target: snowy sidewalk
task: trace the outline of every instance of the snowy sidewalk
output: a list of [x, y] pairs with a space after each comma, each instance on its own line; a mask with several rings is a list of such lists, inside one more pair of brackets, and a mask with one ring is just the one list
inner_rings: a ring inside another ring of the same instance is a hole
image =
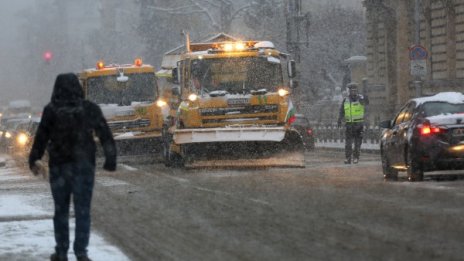
[[[38, 261], [49, 260], [49, 256], [54, 250], [54, 237], [52, 216], [53, 214], [53, 201], [49, 190], [48, 183], [41, 178], [34, 177], [24, 169], [15, 167], [13, 161], [9, 160], [6, 156], [0, 155], [0, 162], [6, 159], [6, 166], [0, 167], [0, 233], [1, 237], [0, 252], [0, 260], [17, 261]], [[117, 261], [123, 261], [130, 260], [119, 249], [105, 241], [103, 237], [98, 234], [93, 227], [88, 250], [89, 252], [89, 257], [96, 261], [104, 261], [108, 260]], [[68, 254], [69, 260], [75, 260], [72, 248], [72, 244], [74, 236], [74, 225], [75, 221], [72, 217], [70, 220], [70, 232], [71, 248]]]

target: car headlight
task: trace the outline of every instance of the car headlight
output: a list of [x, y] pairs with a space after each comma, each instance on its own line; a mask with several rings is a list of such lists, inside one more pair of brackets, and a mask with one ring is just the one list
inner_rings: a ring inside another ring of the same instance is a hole
[[11, 133], [7, 131], [5, 134], [5, 137], [9, 139], [10, 138], [12, 137]]
[[19, 144], [24, 146], [28, 142], [29, 138], [26, 134], [22, 133], [20, 133], [17, 137], [17, 141]]
[[188, 97], [189, 100], [193, 102], [197, 100], [198, 96], [195, 94], [190, 94]]

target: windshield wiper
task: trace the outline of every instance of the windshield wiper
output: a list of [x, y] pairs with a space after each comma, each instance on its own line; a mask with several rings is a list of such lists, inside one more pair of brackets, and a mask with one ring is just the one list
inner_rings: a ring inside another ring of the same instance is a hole
[[215, 90], [217, 91], [213, 91], [209, 92], [209, 96], [212, 97], [224, 96], [230, 93], [224, 90]]
[[263, 95], [267, 93], [268, 91], [268, 90], [264, 88], [262, 89], [256, 90], [252, 90], [249, 92], [253, 95]]

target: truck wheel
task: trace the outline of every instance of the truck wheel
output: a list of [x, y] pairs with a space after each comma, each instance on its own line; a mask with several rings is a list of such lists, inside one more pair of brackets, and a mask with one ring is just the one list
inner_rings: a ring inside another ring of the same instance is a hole
[[164, 163], [166, 167], [171, 167], [172, 165], [170, 146], [172, 138], [169, 134], [168, 131], [168, 126], [164, 125], [162, 129], [162, 135], [163, 149], [163, 153]]
[[170, 144], [165, 144], [164, 149], [163, 147], [164, 158], [164, 162], [166, 167], [171, 167], [180, 168], [184, 166], [184, 161], [182, 157], [182, 156], [175, 152], [171, 151], [170, 146]]
[[172, 165], [172, 163], [170, 159], [170, 155], [169, 144], [164, 141], [163, 142], [163, 151], [164, 163], [166, 167], [171, 167]]

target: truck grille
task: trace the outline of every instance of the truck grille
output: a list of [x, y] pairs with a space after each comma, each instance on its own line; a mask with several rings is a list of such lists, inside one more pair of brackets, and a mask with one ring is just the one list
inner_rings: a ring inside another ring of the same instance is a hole
[[200, 109], [201, 116], [210, 116], [233, 115], [237, 115], [237, 118], [240, 118], [239, 114], [248, 114], [269, 113], [273, 113], [278, 112], [278, 105], [274, 104], [272, 105], [252, 105], [236, 107], [216, 108], [206, 108]]
[[111, 130], [129, 129], [133, 129], [146, 127], [150, 126], [150, 120], [148, 119], [135, 119], [137, 120], [117, 121], [108, 122], [108, 124]]

